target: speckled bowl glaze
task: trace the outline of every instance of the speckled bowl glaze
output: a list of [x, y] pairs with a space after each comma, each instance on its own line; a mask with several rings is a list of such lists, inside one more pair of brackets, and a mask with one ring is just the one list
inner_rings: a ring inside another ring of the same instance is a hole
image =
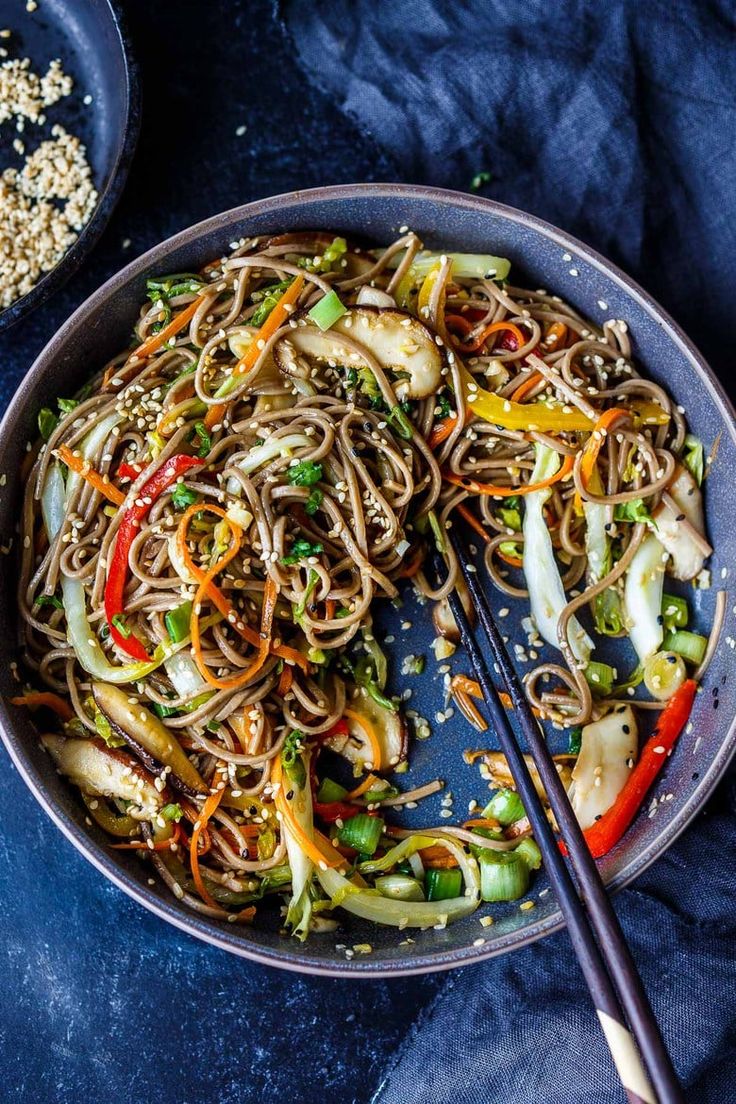
[[[694, 625], [708, 632], [716, 587], [729, 586], [736, 556], [733, 528], [733, 472], [736, 468], [736, 429], [730, 404], [701, 356], [668, 316], [633, 282], [586, 246], [531, 216], [480, 198], [422, 187], [374, 184], [325, 188], [279, 196], [226, 212], [177, 235], [131, 263], [81, 306], [45, 348], [20, 387], [0, 427], [0, 471], [8, 476], [0, 500], [0, 536], [4, 544], [15, 535], [21, 490], [17, 476], [40, 407], [59, 394], [69, 394], [128, 341], [149, 274], [193, 269], [228, 251], [228, 243], [240, 236], [321, 227], [385, 243], [403, 226], [410, 226], [432, 247], [500, 254], [511, 258], [515, 280], [554, 290], [592, 319], [626, 318], [639, 362], [686, 407], [690, 426], [716, 455], [706, 489], [708, 529], [716, 550], [712, 562], [713, 590], [689, 590]], [[277, 911], [261, 910], [252, 928], [227, 925], [192, 914], [159, 885], [147, 885], [150, 869], [130, 854], [110, 851], [101, 834], [85, 825], [83, 805], [40, 748], [36, 732], [26, 713], [7, 705], [17, 633], [13, 559], [5, 560], [0, 607], [0, 724], [5, 745], [29, 788], [70, 841], [106, 876], [151, 911], [189, 933], [235, 953], [281, 967], [321, 974], [375, 976], [437, 970], [479, 961], [529, 943], [562, 925], [542, 872], [531, 887], [536, 908], [521, 912], [517, 904], [492, 908], [493, 926], [480, 927], [481, 912], [445, 930], [403, 933], [346, 920], [344, 930], [299, 943], [279, 935]], [[734, 662], [727, 638], [734, 632], [731, 601], [726, 626], [694, 711], [692, 729], [683, 735], [656, 786], [656, 814], [640, 816], [619, 846], [602, 862], [602, 873], [613, 890], [625, 886], [669, 846], [703, 804], [723, 772], [736, 746], [736, 682], [726, 677]], [[413, 743], [410, 772], [400, 780], [404, 789], [437, 776], [447, 781], [457, 819], [464, 819], [470, 798], [481, 800], [486, 790], [477, 770], [463, 763], [462, 750], [478, 745], [478, 737], [458, 714], [443, 724], [434, 724], [430, 739]], [[406, 652], [430, 654], [430, 612], [407, 594], [399, 612], [384, 602], [377, 617], [379, 633], [397, 637], [392, 646], [394, 683], [412, 686], [412, 705], [431, 720], [445, 707], [442, 679], [432, 658], [422, 678], [401, 678], [399, 657]], [[441, 823], [439, 794], [404, 814], [406, 823], [418, 826]], [[512, 633], [526, 611], [524, 605], [491, 595], [495, 606], [516, 606], [505, 622]], [[343, 947], [371, 943], [372, 953], [347, 959]], [[467, 660], [458, 652], [451, 662], [455, 671], [467, 670]], [[634, 666], [633, 653], [616, 658], [622, 671]]]
[[[64, 69], [74, 80], [75, 86], [71, 96], [60, 101], [49, 110], [49, 119], [40, 136], [46, 138], [53, 123], [60, 123], [85, 144], [99, 198], [90, 219], [61, 261], [38, 281], [33, 289], [0, 312], [0, 331], [9, 328], [49, 298], [71, 277], [94, 247], [107, 224], [121, 194], [133, 156], [140, 128], [140, 95], [137, 66], [133, 58], [123, 16], [116, 0], [45, 0], [32, 15], [23, 11], [17, 0], [0, 0], [0, 26], [12, 28], [13, 56], [30, 57], [34, 67], [43, 70], [51, 59], [60, 57]], [[91, 96], [91, 104], [82, 108], [83, 96]]]

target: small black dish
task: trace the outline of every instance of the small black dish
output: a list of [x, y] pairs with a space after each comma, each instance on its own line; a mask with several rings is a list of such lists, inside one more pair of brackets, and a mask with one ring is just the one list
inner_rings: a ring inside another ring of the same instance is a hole
[[[0, 43], [9, 50], [9, 58], [30, 58], [35, 71], [45, 72], [50, 61], [60, 58], [63, 70], [75, 80], [72, 93], [49, 109], [48, 120], [43, 127], [30, 123], [21, 137], [38, 142], [47, 136], [53, 123], [59, 123], [84, 142], [99, 199], [91, 218], [57, 266], [41, 277], [35, 288], [0, 312], [0, 332], [8, 328], [49, 298], [73, 274], [97, 242], [122, 192], [137, 140], [140, 122], [140, 95], [137, 69], [118, 5], [111, 0], [37, 0], [37, 7], [29, 13], [22, 0], [0, 0], [0, 28], [10, 28], [13, 37]], [[10, 121], [3, 127], [3, 148], [16, 136]]]

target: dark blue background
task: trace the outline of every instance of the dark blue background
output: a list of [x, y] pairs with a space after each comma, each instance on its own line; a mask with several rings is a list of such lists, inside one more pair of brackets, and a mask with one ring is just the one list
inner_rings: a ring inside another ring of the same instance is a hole
[[[126, 6], [144, 84], [144, 128], [126, 194], [93, 258], [56, 299], [0, 340], [0, 398], [4, 403], [40, 348], [73, 308], [126, 260], [190, 223], [242, 202], [286, 190], [342, 181], [404, 179], [466, 188], [476, 170], [493, 171], [485, 193], [549, 218], [611, 255], [656, 294], [701, 345], [725, 379], [731, 366], [733, 282], [725, 277], [734, 242], [733, 157], [733, 5], [677, 4], [403, 3], [284, 3], [283, 12], [302, 58], [266, 0], [158, 3], [130, 0]], [[480, 1034], [471, 1069], [479, 1086], [485, 1015], [498, 1008], [493, 1035], [505, 1034], [518, 1006], [544, 984], [558, 1004], [568, 952], [564, 937], [449, 981], [442, 976], [377, 983], [303, 979], [257, 967], [195, 942], [150, 916], [105, 882], [70, 846], [41, 812], [7, 761], [0, 780], [4, 824], [0, 847], [0, 945], [4, 990], [0, 1013], [4, 1098], [16, 1104], [124, 1099], [149, 1104], [228, 1104], [286, 1097], [312, 1104], [328, 1093], [341, 1102], [367, 1102], [413, 1023], [441, 989], [441, 1066], [423, 1086], [428, 1055], [412, 1042], [389, 1085], [390, 1098], [430, 1101], [458, 1097], [460, 1061], [472, 1060], [467, 1048], [447, 1046], [476, 982]], [[657, 881], [659, 869], [680, 880], [698, 864], [698, 847], [684, 842], [620, 900], [629, 919], [643, 897], [657, 905], [642, 922], [657, 925], [657, 908], [676, 907]], [[685, 1067], [708, 1066], [709, 1048], [728, 1036], [714, 1028], [688, 1046]], [[567, 992], [572, 1028], [581, 1038], [590, 1028], [585, 997]], [[732, 830], [725, 788], [709, 814], [725, 839]], [[507, 1083], [521, 1087], [515, 1064], [526, 1042], [520, 1035], [507, 1057]], [[604, 1068], [596, 1035], [594, 1049], [577, 1045], [577, 1054]], [[693, 989], [677, 989], [685, 1024]], [[716, 948], [708, 967], [715, 976], [724, 957]], [[673, 927], [673, 937], [685, 943], [692, 929]], [[717, 986], [708, 1013], [717, 1019]]]

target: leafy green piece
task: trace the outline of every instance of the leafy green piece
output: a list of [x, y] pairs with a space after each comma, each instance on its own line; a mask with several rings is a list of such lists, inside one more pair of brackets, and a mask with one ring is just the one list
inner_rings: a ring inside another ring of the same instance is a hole
[[96, 710], [94, 720], [95, 727], [98, 734], [108, 747], [115, 748], [125, 746], [125, 740], [114, 731], [108, 719], [100, 712]]
[[623, 503], [616, 504], [614, 508], [614, 521], [635, 523], [640, 522], [652, 525], [656, 528], [656, 524], [653, 519], [651, 514], [640, 497]]
[[577, 755], [580, 753], [582, 741], [582, 726], [578, 725], [570, 729], [568, 737], [568, 754], [573, 755]]
[[703, 443], [696, 437], [689, 433], [685, 438], [683, 446], [682, 461], [684, 465], [699, 485], [702, 484], [705, 471], [705, 460]]
[[159, 814], [166, 822], [178, 822], [184, 814], [181, 805], [177, 803], [170, 803], [163, 806]]
[[298, 265], [310, 271], [319, 272], [329, 272], [341, 267], [340, 263], [347, 250], [347, 244], [345, 239], [341, 237], [335, 237], [331, 244], [326, 247], [321, 255], [317, 256], [299, 258]]
[[594, 620], [596, 629], [601, 635], [618, 636], [624, 628], [624, 617], [620, 593], [613, 587], [609, 587], [597, 595], [594, 601]]
[[39, 411], [38, 418], [38, 426], [40, 434], [45, 441], [48, 441], [51, 436], [58, 425], [59, 419], [50, 408], [44, 407]]
[[192, 505], [198, 500], [199, 496], [195, 491], [188, 487], [183, 483], [178, 482], [175, 486], [172, 495], [172, 503], [177, 510], [185, 510]]
[[322, 544], [318, 543], [313, 544], [305, 539], [296, 539], [293, 544], [289, 554], [281, 558], [281, 563], [288, 566], [293, 565], [311, 556], [320, 554], [323, 550]]
[[413, 436], [413, 426], [405, 411], [401, 406], [395, 405], [387, 416], [387, 420], [399, 437], [405, 440], [411, 440]]
[[320, 577], [318, 573], [312, 568], [310, 568], [308, 578], [307, 586], [300, 602], [294, 609], [293, 617], [296, 624], [301, 624], [301, 619], [306, 609], [307, 604], [316, 585]]
[[302, 751], [305, 739], [304, 734], [299, 730], [292, 730], [287, 736], [281, 751], [281, 763], [283, 771], [292, 782], [300, 789], [304, 788], [306, 781], [306, 772], [302, 756]]
[[310, 516], [316, 514], [324, 498], [324, 494], [322, 490], [316, 487], [310, 492], [305, 505], [305, 512]]
[[74, 410], [79, 404], [79, 400], [73, 399], [68, 399], [58, 398], [57, 403], [59, 409], [62, 414], [67, 414]]
[[438, 396], [436, 406], [436, 416], [443, 419], [449, 417], [453, 412], [453, 410], [449, 398], [449, 396], [444, 392]]
[[322, 479], [323, 471], [322, 464], [311, 460], [305, 460], [291, 467], [287, 471], [287, 480], [291, 485], [298, 486], [312, 486]]
[[204, 423], [199, 421], [194, 424], [193, 441], [195, 438], [200, 442], [197, 454], [198, 458], [205, 458], [211, 450], [212, 444], [211, 437]]
[[292, 282], [290, 278], [254, 292], [251, 299], [259, 304], [249, 320], [249, 324], [258, 327], [262, 326], [283, 295], [284, 292]]

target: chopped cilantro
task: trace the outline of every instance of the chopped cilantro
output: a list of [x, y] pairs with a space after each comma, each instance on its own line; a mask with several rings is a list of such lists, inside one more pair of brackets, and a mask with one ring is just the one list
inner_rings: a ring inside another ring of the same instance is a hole
[[309, 460], [305, 460], [288, 469], [287, 474], [287, 479], [289, 483], [295, 486], [311, 486], [315, 484], [322, 478], [323, 472], [321, 463]]

